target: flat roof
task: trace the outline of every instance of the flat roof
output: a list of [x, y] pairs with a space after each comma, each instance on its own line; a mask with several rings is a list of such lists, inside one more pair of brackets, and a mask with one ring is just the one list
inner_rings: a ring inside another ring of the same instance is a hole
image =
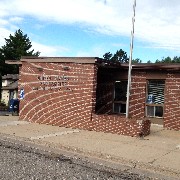
[[98, 57], [44, 57], [28, 56], [22, 56], [20, 60], [6, 60], [5, 63], [10, 64], [17, 64], [21, 65], [23, 61], [24, 62], [27, 62], [42, 63], [40, 62], [45, 63], [74, 63], [91, 64], [93, 64], [97, 61]]
[[[20, 61], [16, 60], [7, 60], [6, 63], [9, 64], [22, 64], [22, 62], [42, 63], [72, 63], [91, 64], [96, 64], [99, 66], [97, 67], [108, 68], [115, 68], [128, 69], [129, 65], [128, 63], [124, 63], [108, 61], [101, 58], [95, 57], [46, 57], [28, 56], [22, 56]], [[137, 69], [146, 70], [150, 69], [155, 70], [175, 70], [179, 71], [180, 69], [180, 63], [133, 63], [132, 66], [133, 69]]]
[[5, 80], [7, 79], [10, 80], [8, 79], [17, 80], [19, 79], [19, 74], [7, 74], [2, 76], [2, 80]]
[[8, 64], [14, 64], [21, 65], [23, 63], [19, 60], [5, 60], [5, 63]]
[[36, 57], [30, 56], [28, 57], [23, 57], [21, 58], [21, 62], [54, 62], [69, 63], [84, 63], [91, 64], [95, 63], [95, 61], [99, 58], [97, 57]]
[[[180, 63], [132, 63], [132, 69], [137, 69], [146, 70], [150, 69], [148, 70], [176, 70], [180, 71]], [[128, 69], [129, 67], [129, 63], [122, 63], [118, 62], [106, 61], [102, 59], [98, 59], [96, 63], [100, 66], [98, 67], [107, 68], [111, 68]]]

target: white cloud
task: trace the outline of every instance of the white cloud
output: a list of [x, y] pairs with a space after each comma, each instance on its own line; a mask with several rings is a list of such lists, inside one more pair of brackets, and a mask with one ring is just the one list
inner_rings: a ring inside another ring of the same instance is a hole
[[[143, 3], [139, 3], [140, 5], [141, 6], [137, 7], [136, 20], [136, 36], [140, 39], [144, 41], [146, 41], [157, 47], [165, 49], [173, 49], [179, 51], [180, 47], [180, 19], [179, 15], [180, 9], [180, 5], [178, 0], [173, 0], [169, 1], [165, 0], [161, 1], [157, 1], [153, 0], [150, 4], [148, 0], [144, 0]], [[142, 12], [142, 9], [146, 9], [146, 13], [144, 10]]]
[[128, 45], [124, 43], [123, 43], [112, 43], [112, 46], [117, 47], [123, 47]]
[[100, 45], [96, 45], [94, 46], [87, 51], [83, 50], [78, 51], [76, 55], [74, 56], [79, 57], [93, 57], [91, 56], [96, 57], [100, 57], [100, 54], [102, 57], [107, 50], [106, 47]]
[[[65, 0], [61, 1], [57, 0], [30, 0], [32, 1], [26, 0], [4, 0], [0, 2], [0, 8], [4, 11], [8, 12], [9, 15], [16, 16], [20, 16], [29, 15], [45, 21], [70, 24], [71, 23], [78, 23], [83, 26], [90, 26], [101, 32], [102, 31], [114, 33], [125, 32], [128, 26], [130, 18], [131, 13], [126, 10], [130, 9], [130, 5], [132, 5], [130, 0], [121, 0], [121, 5], [115, 1], [106, 1], [106, 2], [99, 0]], [[123, 12], [120, 15], [119, 12]], [[3, 5], [1, 8], [1, 3]]]
[[9, 21], [15, 23], [19, 23], [23, 21], [23, 18], [19, 17], [11, 17], [10, 16]]
[[7, 25], [8, 24], [9, 24], [7, 20], [1, 19], [0, 20], [0, 27], [3, 26]]
[[32, 41], [32, 46], [35, 51], [39, 51], [41, 53], [40, 56], [52, 56], [50, 57], [55, 56], [61, 56], [61, 54], [63, 54], [69, 51], [69, 49], [64, 47], [56, 46], [49, 46], [45, 45], [35, 42]]
[[5, 43], [5, 39], [3, 39], [9, 37], [10, 34], [12, 34], [12, 32], [4, 28], [0, 27], [0, 46], [4, 45]]
[[[67, 24], [77, 24], [83, 28], [92, 30], [101, 33], [109, 35], [115, 35], [130, 36], [131, 26], [132, 8], [133, 0], [64, 0], [30, 0], [1, 0], [0, 5], [0, 17], [9, 18], [17, 17], [22, 18], [26, 16], [31, 16], [40, 20], [44, 21]], [[135, 40], [142, 41], [159, 48], [171, 49], [179, 51], [180, 47], [180, 18], [179, 14], [180, 10], [180, 5], [179, 0], [137, 0], [136, 16], [135, 29]]]

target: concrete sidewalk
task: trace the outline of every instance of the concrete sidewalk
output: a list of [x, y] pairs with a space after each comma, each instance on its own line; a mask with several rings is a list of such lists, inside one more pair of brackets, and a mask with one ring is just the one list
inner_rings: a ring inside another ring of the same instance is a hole
[[151, 172], [157, 173], [180, 179], [180, 132], [178, 131], [168, 130], [164, 129], [160, 126], [152, 125], [151, 128], [151, 134], [143, 139], [138, 138], [130, 137], [107, 133], [80, 130], [40, 124], [26, 122], [24, 121], [18, 121], [18, 116], [0, 116], [0, 134], [6, 135], [10, 138], [18, 138], [36, 144], [40, 144], [51, 148], [67, 150], [73, 152], [86, 156], [104, 159], [111, 162], [123, 164], [134, 168], [143, 170], [147, 170]]

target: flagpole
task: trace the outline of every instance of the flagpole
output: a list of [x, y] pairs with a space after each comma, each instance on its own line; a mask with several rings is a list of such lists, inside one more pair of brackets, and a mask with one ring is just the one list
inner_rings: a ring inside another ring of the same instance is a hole
[[134, 34], [134, 30], [135, 16], [136, 0], [134, 0], [133, 10], [132, 25], [131, 37], [130, 50], [129, 64], [128, 77], [127, 93], [126, 109], [126, 118], [129, 118], [129, 106], [130, 102], [129, 104], [130, 99], [130, 95], [131, 83], [131, 79], [132, 63], [133, 48]]

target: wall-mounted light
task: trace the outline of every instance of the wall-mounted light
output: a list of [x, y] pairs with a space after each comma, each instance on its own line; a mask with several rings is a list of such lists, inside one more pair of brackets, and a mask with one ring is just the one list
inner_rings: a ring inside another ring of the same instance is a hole
[[67, 71], [71, 69], [70, 68], [69, 66], [63, 66], [63, 68], [62, 66], [63, 70]]
[[43, 68], [41, 67], [37, 67], [38, 71], [43, 71]]

